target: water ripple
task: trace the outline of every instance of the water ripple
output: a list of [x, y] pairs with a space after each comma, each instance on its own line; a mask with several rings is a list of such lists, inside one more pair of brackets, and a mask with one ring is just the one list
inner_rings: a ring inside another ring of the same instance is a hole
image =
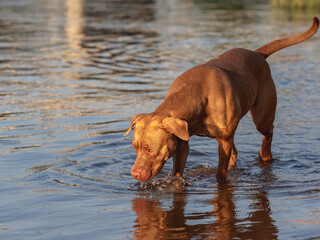
[[0, 231], [7, 239], [36, 238], [86, 238], [104, 239], [107, 233], [111, 239], [147, 238], [182, 239], [214, 238], [219, 239], [253, 239], [260, 235], [269, 239], [318, 238], [320, 167], [318, 122], [320, 118], [319, 99], [319, 57], [318, 36], [273, 56], [269, 59], [278, 92], [278, 106], [274, 130], [273, 151], [274, 161], [266, 163], [257, 160], [262, 137], [257, 131], [249, 115], [240, 122], [235, 138], [238, 155], [237, 167], [229, 172], [228, 181], [221, 183], [215, 179], [218, 163], [217, 143], [212, 139], [193, 137], [190, 142], [190, 153], [183, 178], [171, 177], [172, 161], [167, 162], [158, 177], [146, 183], [136, 182], [129, 173], [137, 155], [131, 146], [132, 136], [122, 137], [135, 113], [152, 112], [165, 96], [172, 81], [188, 68], [204, 62], [230, 48], [241, 47], [253, 49], [270, 40], [300, 32], [310, 25], [310, 13], [296, 13], [272, 8], [265, 1], [239, 2], [178, 0], [174, 1], [148, 0], [131, 1], [117, 0], [64, 0], [50, 1], [24, 0], [2, 0], [0, 4], [0, 168], [2, 201], [0, 215], [7, 223], [0, 223]]

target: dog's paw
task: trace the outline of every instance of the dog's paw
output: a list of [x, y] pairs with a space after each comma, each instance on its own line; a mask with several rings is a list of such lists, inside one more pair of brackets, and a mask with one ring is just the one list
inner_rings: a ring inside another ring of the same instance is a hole
[[228, 167], [228, 171], [234, 169], [236, 166], [236, 164], [231, 164], [229, 163]]
[[259, 152], [259, 160], [264, 162], [269, 161], [271, 161], [273, 159], [272, 156], [273, 155], [262, 156], [261, 152]]

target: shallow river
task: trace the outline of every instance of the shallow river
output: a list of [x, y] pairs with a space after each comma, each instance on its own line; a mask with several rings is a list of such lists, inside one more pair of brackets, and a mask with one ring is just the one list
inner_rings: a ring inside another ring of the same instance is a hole
[[262, 137], [256, 130], [249, 115], [242, 120], [236, 134], [235, 141], [238, 151], [238, 166], [230, 172], [226, 183], [220, 185], [215, 178], [218, 163], [217, 142], [208, 138], [192, 137], [184, 179], [171, 177], [172, 160], [168, 162], [155, 180], [143, 183], [134, 180], [130, 173], [136, 155], [131, 145], [132, 135], [123, 136], [134, 114], [153, 111], [160, 103], [174, 79], [189, 68], [206, 61], [233, 47], [254, 49], [272, 40], [304, 31], [309, 27], [316, 12], [290, 11], [271, 7], [268, 1], [239, 1], [145, 0], [138, 1], [66, 0], [47, 1], [33, 0], [1, 0], [0, 6], [0, 239], [222, 239], [320, 239], [320, 127], [319, 123], [320, 115], [320, 34], [305, 42], [277, 53], [268, 59], [278, 91], [278, 103], [274, 134], [273, 149], [274, 161], [262, 164], [257, 159]]

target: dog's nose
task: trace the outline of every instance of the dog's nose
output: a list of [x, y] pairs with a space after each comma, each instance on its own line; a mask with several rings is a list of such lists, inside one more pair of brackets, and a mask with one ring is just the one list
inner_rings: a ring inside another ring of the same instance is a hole
[[132, 168], [131, 173], [133, 177], [137, 180], [139, 180], [140, 173], [141, 172], [137, 171], [137, 169]]
[[132, 175], [136, 180], [145, 181], [149, 180], [149, 179], [151, 175], [151, 171], [150, 171], [147, 169], [143, 167], [135, 167], [135, 166], [131, 169], [131, 173]]

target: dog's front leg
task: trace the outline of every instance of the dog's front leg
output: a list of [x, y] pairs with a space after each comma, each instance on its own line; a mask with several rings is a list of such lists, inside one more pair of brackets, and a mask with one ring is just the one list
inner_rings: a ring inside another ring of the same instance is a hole
[[234, 143], [231, 151], [231, 154], [228, 167], [228, 170], [232, 169], [236, 166], [237, 158], [237, 151], [235, 146]]
[[189, 146], [188, 141], [184, 141], [179, 139], [177, 145], [176, 152], [173, 156], [173, 175], [176, 176], [182, 176], [187, 158], [189, 153]]
[[230, 162], [231, 152], [234, 145], [233, 138], [232, 136], [231, 138], [227, 139], [223, 138], [217, 139], [217, 140], [219, 144], [218, 150], [219, 154], [219, 163], [217, 173], [216, 175], [218, 179], [222, 179], [222, 180], [226, 179], [227, 174], [228, 170], [229, 160]]

